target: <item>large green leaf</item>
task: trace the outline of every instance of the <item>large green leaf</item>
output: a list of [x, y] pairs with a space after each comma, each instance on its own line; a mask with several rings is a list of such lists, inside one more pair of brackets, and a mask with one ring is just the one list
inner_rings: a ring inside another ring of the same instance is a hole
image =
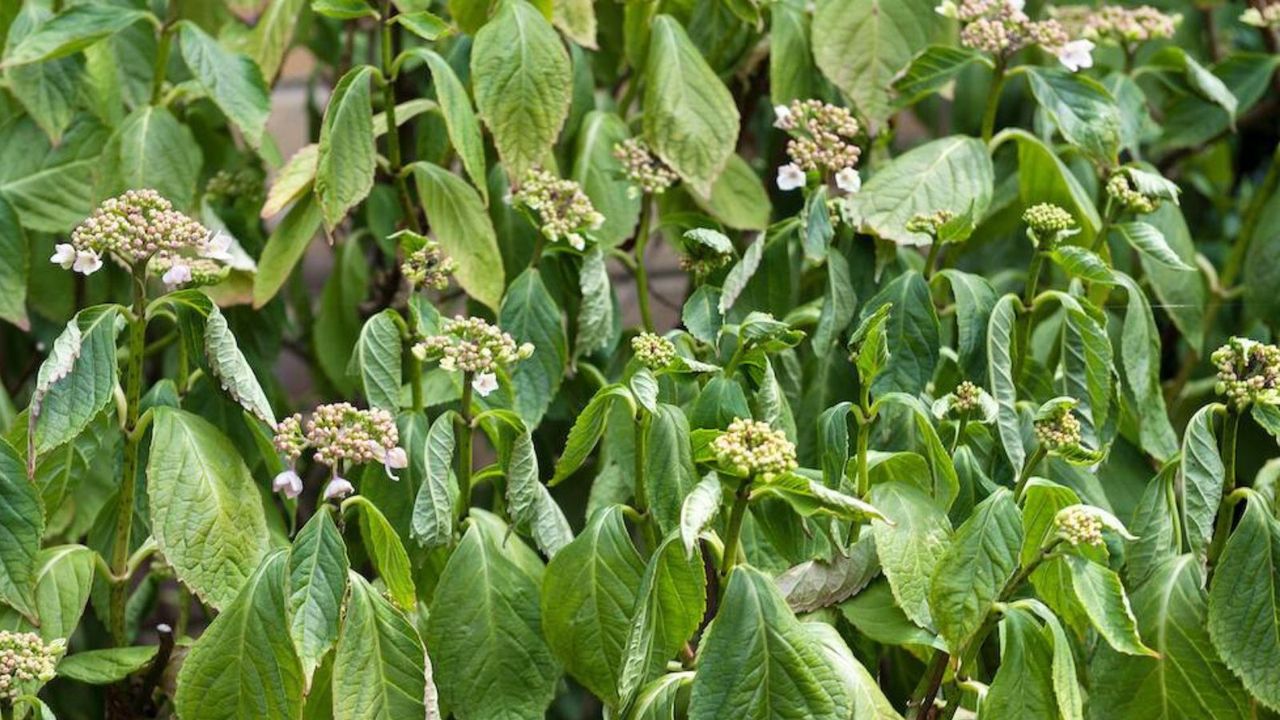
[[931, 45], [917, 53], [906, 68], [894, 78], [893, 88], [898, 95], [898, 105], [911, 105], [935, 93], [948, 97], [955, 94], [947, 89], [967, 67], [976, 62], [988, 62], [982, 54], [970, 48], [958, 48], [945, 45]]
[[517, 538], [497, 536], [485, 523], [473, 522], [447, 564], [436, 589], [427, 626], [427, 643], [435, 669], [441, 700], [461, 720], [539, 717], [545, 712], [553, 697], [560, 670], [542, 634], [538, 577], [531, 576], [504, 553], [500, 544], [521, 543]]
[[305, 195], [294, 205], [270, 234], [260, 256], [253, 282], [253, 304], [255, 308], [260, 308], [273, 298], [287, 280], [321, 226], [322, 219], [319, 203], [313, 195]]
[[400, 409], [403, 346], [400, 328], [401, 320], [395, 310], [387, 309], [369, 318], [362, 329], [351, 360], [353, 368], [357, 370], [367, 401], [371, 407], [380, 408], [394, 414]]
[[201, 151], [191, 130], [179, 122], [169, 110], [163, 107], [145, 106], [136, 110], [127, 117], [113, 138], [108, 152], [114, 164], [108, 169], [113, 180], [113, 189], [122, 191], [133, 188], [153, 188], [180, 208], [190, 208], [195, 204], [196, 187], [203, 160]]
[[278, 551], [266, 558], [204, 632], [187, 654], [178, 674], [175, 703], [178, 716], [184, 720], [240, 720], [244, 718], [298, 718], [302, 713], [303, 672], [289, 637], [286, 615], [287, 553]]
[[530, 428], [536, 428], [560, 387], [568, 360], [568, 347], [563, 315], [544, 283], [539, 270], [531, 268], [525, 271], [513, 281], [502, 301], [498, 318], [500, 326], [519, 343], [531, 342], [535, 348], [533, 356], [520, 362], [512, 374], [512, 381], [519, 390], [516, 396], [516, 408], [525, 424]]
[[653, 19], [646, 66], [643, 125], [646, 138], [656, 154], [695, 190], [705, 196], [711, 193], [713, 182], [719, 177], [735, 147], [739, 130], [739, 114], [733, 98], [677, 20], [667, 15], [659, 15]]
[[1078, 179], [1049, 146], [1033, 135], [1020, 129], [1006, 129], [997, 136], [992, 145], [994, 149], [1007, 140], [1014, 140], [1017, 146], [1019, 199], [1026, 206], [1047, 201], [1067, 209], [1079, 224], [1081, 243], [1086, 245], [1092, 242], [1101, 225], [1101, 218], [1089, 194]]
[[366, 546], [373, 565], [386, 586], [388, 596], [401, 608], [407, 610], [413, 609], [416, 603], [416, 590], [409, 558], [400, 537], [380, 509], [364, 496], [356, 495], [343, 502], [344, 507], [357, 507], [361, 512], [361, 530], [367, 539]]
[[641, 198], [632, 192], [632, 185], [626, 178], [621, 163], [613, 154], [614, 146], [631, 136], [625, 122], [616, 114], [593, 110], [584, 117], [576, 138], [576, 147], [570, 177], [580, 184], [594, 206], [605, 218], [604, 223], [593, 232], [594, 236], [607, 246], [616, 246], [632, 236], [639, 217]]
[[652, 414], [647, 428], [645, 446], [645, 468], [649, 509], [662, 534], [679, 529], [681, 522], [681, 510], [685, 498], [698, 481], [689, 440], [690, 428], [685, 415], [678, 406], [661, 403]]
[[302, 667], [305, 682], [308, 686], [315, 670], [337, 639], [343, 600], [347, 589], [347, 574], [349, 567], [345, 544], [328, 505], [321, 505], [314, 516], [300, 530], [294, 540], [288, 561], [289, 577], [287, 604], [289, 616], [289, 631]]
[[21, 457], [6, 441], [0, 439], [0, 599], [34, 621], [38, 616], [36, 596], [37, 557], [44, 528], [44, 516], [38, 491], [29, 479]]
[[780, 717], [850, 717], [854, 706], [847, 688], [825, 657], [821, 646], [794, 616], [769, 577], [749, 566], [739, 566], [733, 570], [716, 616], [700, 644], [698, 671], [693, 682], [689, 713], [690, 720], [716, 720], [727, 717], [765, 720]]
[[440, 56], [433, 52], [425, 52], [423, 56], [430, 70], [450, 140], [474, 186], [478, 189], [487, 205], [488, 193], [483, 139], [479, 123], [465, 88], [450, 65]]
[[1190, 553], [1163, 562], [1133, 594], [1133, 608], [1142, 637], [1146, 638], [1160, 657], [1125, 655], [1102, 645], [1095, 654], [1088, 669], [1092, 682], [1086, 712], [1091, 720], [1105, 720], [1121, 717], [1131, 720], [1236, 720], [1255, 716], [1249, 696], [1216, 653], [1206, 627], [1206, 594], [1201, 585], [1200, 562]]
[[773, 3], [769, 9], [770, 50], [769, 59], [770, 99], [776, 105], [812, 97], [817, 78], [811, 46], [811, 19], [803, 2], [795, 0]]
[[41, 549], [36, 557], [35, 606], [39, 622], [39, 627], [15, 610], [0, 606], [0, 629], [38, 633], [44, 641], [68, 640], [78, 627], [92, 589], [95, 572], [95, 552], [81, 545], [62, 545]]
[[951, 648], [958, 649], [976, 632], [992, 609], [993, 604], [1018, 565], [1018, 556], [1022, 542], [1022, 520], [1011, 492], [1001, 488], [975, 507], [972, 514], [956, 531], [951, 544], [944, 552], [935, 569], [929, 593], [930, 612], [940, 632]]
[[819, 622], [804, 624], [804, 629], [813, 635], [826, 659], [847, 691], [852, 701], [852, 718], [871, 720], [902, 720], [900, 716], [885, 696], [876, 679], [856, 658], [834, 626]]
[[932, 380], [941, 342], [938, 317], [932, 301], [928, 284], [919, 273], [909, 272], [897, 277], [861, 307], [862, 317], [868, 317], [884, 305], [889, 305], [889, 314], [883, 330], [890, 360], [875, 377], [872, 387], [873, 394], [878, 395], [891, 392], [902, 392], [913, 395], [923, 391]]
[[0, 194], [0, 256], [6, 257], [6, 262], [0, 265], [0, 318], [25, 330], [30, 329], [26, 305], [28, 286], [30, 253], [27, 236], [13, 207]]
[[230, 51], [192, 22], [183, 22], [180, 31], [182, 59], [194, 76], [197, 84], [240, 131], [251, 146], [256, 148], [261, 144], [270, 108], [269, 92], [260, 67], [249, 57], [241, 53]]
[[1117, 651], [1133, 655], [1156, 655], [1153, 651], [1144, 644], [1138, 633], [1135, 620], [1119, 576], [1108, 567], [1079, 556], [1069, 556], [1065, 558], [1071, 571], [1073, 588], [1078, 599], [1095, 627], [1106, 641]]
[[[446, 546], [453, 538], [453, 481], [452, 464], [455, 445], [454, 422], [456, 414], [452, 412], [441, 413], [431, 425], [421, 452], [425, 454], [423, 475], [414, 504], [412, 516], [412, 535], [424, 548]], [[419, 450], [411, 448], [411, 453]]]
[[1271, 514], [1264, 497], [1250, 493], [1242, 518], [1228, 541], [1214, 571], [1208, 602], [1208, 628], [1213, 642], [1226, 664], [1240, 678], [1251, 693], [1270, 709], [1280, 711], [1280, 678], [1274, 670], [1280, 666], [1280, 523]]
[[1110, 93], [1099, 83], [1086, 75], [1073, 73], [1057, 67], [1045, 68], [1026, 66], [1026, 73], [1032, 93], [1039, 105], [1067, 142], [1079, 147], [1086, 155], [1100, 163], [1113, 162], [1120, 143], [1120, 113]]
[[353, 571], [350, 575], [351, 592], [335, 652], [333, 676], [333, 717], [337, 720], [397, 720], [401, 718], [428, 717], [425, 702], [427, 696], [426, 655], [422, 641], [412, 623], [361, 576]]
[[419, 195], [435, 234], [444, 252], [457, 265], [453, 277], [468, 294], [490, 308], [497, 309], [502, 298], [504, 283], [503, 263], [494, 228], [480, 195], [457, 176], [438, 166], [423, 162], [415, 164], [414, 169]]
[[376, 153], [370, 85], [375, 70], [369, 66], [358, 66], [344, 75], [330, 96], [321, 127], [314, 188], [317, 196], [326, 228], [331, 231], [340, 223], [350, 209], [363, 200], [372, 189], [376, 164]]
[[1223, 493], [1225, 470], [1214, 428], [1216, 409], [1213, 405], [1201, 408], [1191, 419], [1184, 432], [1182, 443], [1182, 460], [1179, 487], [1186, 545], [1196, 554], [1203, 556], [1213, 536], [1215, 520]]
[[982, 707], [984, 718], [1017, 718], [1031, 720], [1056, 720], [1060, 717], [1055, 696], [1052, 673], [1053, 653], [1049, 639], [1045, 637], [1031, 613], [1019, 608], [1011, 608], [1004, 613], [1000, 624], [1001, 640], [1001, 660]]
[[84, 651], [65, 657], [58, 663], [57, 673], [59, 677], [64, 677], [90, 684], [106, 685], [123, 680], [132, 674], [148, 666], [157, 655], [158, 646], [148, 645]]
[[908, 618], [922, 627], [931, 627], [933, 623], [928, 603], [931, 581], [950, 539], [951, 527], [946, 515], [918, 486], [895, 480], [873, 485], [870, 497], [872, 504], [888, 517], [890, 522], [873, 520], [872, 528], [880, 561], [895, 597]]
[[162, 553], [181, 579], [200, 598], [216, 608], [227, 608], [267, 552], [269, 539], [261, 497], [238, 451], [214, 425], [192, 413], [167, 407], [155, 407], [152, 448], [147, 468], [147, 483], [152, 531]]
[[621, 508], [613, 505], [596, 513], [583, 532], [548, 564], [541, 591], [541, 606], [543, 631], [552, 650], [564, 665], [568, 673], [599, 697], [614, 706], [618, 701], [617, 689], [625, 645], [630, 625], [630, 615], [645, 567], [630, 538]]
[[1145, 222], [1139, 221], [1131, 221], [1113, 226], [1113, 232], [1143, 256], [1144, 260], [1160, 265], [1175, 271], [1194, 272], [1194, 268], [1189, 265], [1172, 249], [1159, 229]]
[[697, 204], [727, 227], [742, 230], [765, 230], [770, 222], [772, 207], [768, 193], [760, 177], [748, 162], [739, 155], [731, 153], [723, 170], [713, 183], [709, 196], [704, 197], [695, 191], [690, 194]]
[[987, 338], [988, 378], [992, 394], [997, 404], [997, 430], [1005, 454], [1015, 472], [1020, 471], [1025, 463], [1026, 452], [1022, 443], [1021, 424], [1017, 408], [1017, 386], [1013, 372], [1013, 353], [1016, 317], [1018, 301], [1015, 295], [1006, 295], [997, 302], [990, 315]]
[[510, 176], [518, 180], [532, 167], [545, 164], [546, 155], [556, 140], [568, 114], [571, 95], [571, 68], [567, 52], [547, 19], [525, 0], [513, 0], [502, 4], [500, 10], [476, 35], [471, 54], [471, 75], [479, 114], [492, 133], [498, 153]]
[[48, 356], [40, 367], [30, 403], [31, 440], [35, 453], [39, 455], [70, 440], [79, 434], [112, 398], [117, 382], [116, 340], [120, 324], [118, 306], [102, 305], [80, 311], [55, 340]]
[[852, 224], [862, 231], [904, 245], [920, 245], [925, 236], [905, 230], [907, 223], [915, 214], [947, 210], [958, 216], [971, 212], [974, 217], [982, 217], [990, 203], [993, 194], [994, 172], [987, 146], [979, 139], [963, 136], [952, 136], [927, 143], [898, 156], [878, 170], [863, 186], [860, 192], [845, 198], [845, 209]]
[[813, 51], [819, 68], [852, 102], [858, 111], [877, 125], [888, 118], [892, 111], [890, 89], [892, 80], [911, 60], [913, 55], [944, 28], [945, 19], [933, 11], [933, 0], [824, 0], [817, 5], [813, 21]]
[[0, 67], [10, 67], [58, 59], [78, 52], [110, 36], [147, 17], [148, 12], [106, 4], [84, 4], [73, 6], [43, 22], [18, 42], [7, 48]]

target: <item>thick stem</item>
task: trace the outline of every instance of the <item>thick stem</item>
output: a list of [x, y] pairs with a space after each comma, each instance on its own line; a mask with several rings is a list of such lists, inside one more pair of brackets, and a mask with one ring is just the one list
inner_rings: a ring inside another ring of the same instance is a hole
[[146, 284], [145, 268], [134, 269], [132, 280], [133, 296], [133, 317], [129, 320], [128, 336], [129, 350], [127, 360], [125, 384], [126, 401], [125, 440], [122, 474], [117, 502], [117, 519], [111, 557], [111, 569], [114, 576], [110, 594], [110, 628], [113, 644], [120, 647], [127, 644], [125, 618], [127, 595], [130, 579], [127, 574], [136, 480], [142, 432], [136, 433], [140, 412], [145, 344], [146, 316]]
[[1035, 469], [1046, 456], [1047, 452], [1043, 446], [1038, 446], [1031, 456], [1027, 459], [1017, 479], [1014, 490], [1015, 500], [1020, 500], [1027, 484]]
[[642, 408], [639, 412], [640, 416], [635, 424], [634, 449], [634, 474], [635, 488], [634, 493], [636, 506], [640, 513], [640, 524], [648, 550], [656, 549], [658, 543], [652, 515], [649, 511], [648, 491], [646, 474], [647, 436], [651, 421], [649, 413]]
[[734, 501], [725, 538], [724, 550], [720, 573], [722, 594], [733, 567], [737, 561], [741, 530], [747, 508], [752, 481], [749, 477], [741, 480]]
[[409, 372], [409, 380], [412, 398], [412, 407], [415, 413], [421, 413], [425, 407], [425, 402], [423, 384], [422, 362], [410, 351], [408, 354]]
[[950, 448], [949, 452], [953, 457], [964, 437], [967, 424], [969, 420], [970, 413], [967, 411], [962, 413], [958, 421], [956, 433]]
[[646, 193], [642, 201], [639, 228], [636, 236], [634, 252], [636, 261], [634, 270], [639, 308], [643, 326], [646, 332], [653, 333], [655, 328], [651, 312], [647, 269], [645, 255], [650, 233], [650, 224], [652, 212], [652, 199], [650, 194]]
[[861, 382], [860, 395], [860, 414], [857, 441], [857, 482], [856, 495], [860, 498], [866, 498], [870, 487], [868, 462], [869, 440], [871, 427], [870, 390], [869, 385], [865, 382]]
[[1014, 363], [1013, 371], [1014, 381], [1018, 381], [1028, 352], [1034, 311], [1034, 299], [1037, 294], [1044, 263], [1044, 254], [1037, 250], [1034, 255], [1029, 268], [1024, 293], [1024, 308], [1018, 323], [1018, 328], [1016, 340], [1017, 350], [1013, 359]]
[[1236, 484], [1236, 451], [1238, 431], [1241, 417], [1240, 413], [1228, 407], [1225, 417], [1220, 451], [1224, 469], [1223, 490], [1216, 517], [1214, 532], [1207, 554], [1208, 564], [1210, 568], [1215, 566], [1231, 531], [1235, 504], [1231, 496]]
[[982, 137], [984, 142], [989, 143], [992, 139], [1000, 97], [1005, 81], [1005, 62], [1004, 58], [998, 58], [994, 69], [994, 73], [987, 99], [982, 122]]
[[908, 717], [911, 720], [922, 720], [928, 717], [929, 711], [933, 705], [944, 677], [946, 668], [951, 656], [946, 651], [936, 650], [917, 689], [918, 700], [912, 701]]
[[459, 487], [459, 493], [455, 515], [460, 523], [465, 517], [471, 505], [473, 450], [473, 433], [471, 407], [473, 394], [472, 385], [474, 373], [464, 372], [460, 412], [455, 421], [455, 429], [458, 450], [456, 471]]
[[935, 273], [942, 243], [935, 237], [929, 249], [928, 255], [926, 260], [925, 275], [926, 280], [931, 279]]
[[391, 173], [393, 177], [399, 202], [409, 228], [416, 233], [422, 234], [422, 227], [405, 178], [401, 172], [403, 164], [396, 112], [396, 101], [394, 84], [391, 75], [394, 58], [394, 36], [391, 21], [394, 10], [391, 0], [386, 0], [383, 5], [383, 23], [381, 29], [381, 71], [383, 75], [383, 97], [384, 111], [387, 122], [387, 150]]
[[[161, 100], [171, 48], [172, 34], [170, 25], [166, 23], [160, 30], [160, 37], [158, 41], [157, 53], [153, 69], [153, 74], [150, 97], [150, 105], [158, 105]], [[174, 10], [171, 3], [171, 15]]]

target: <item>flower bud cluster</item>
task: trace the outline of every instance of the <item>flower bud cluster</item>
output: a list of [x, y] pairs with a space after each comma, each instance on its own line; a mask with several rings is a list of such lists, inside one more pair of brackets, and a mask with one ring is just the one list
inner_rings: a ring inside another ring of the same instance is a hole
[[263, 188], [263, 181], [260, 175], [247, 167], [234, 170], [220, 170], [213, 175], [206, 184], [205, 189], [206, 195], [231, 201], [244, 197], [256, 197], [262, 194]]
[[615, 145], [613, 149], [613, 155], [622, 165], [625, 176], [633, 185], [629, 192], [635, 197], [640, 192], [653, 195], [661, 194], [678, 179], [678, 175], [651, 152], [647, 144], [638, 138], [629, 138]]
[[1084, 37], [1102, 42], [1109, 42], [1121, 45], [1130, 45], [1158, 39], [1167, 39], [1173, 36], [1182, 18], [1179, 14], [1168, 15], [1150, 6], [1145, 5], [1131, 8], [1113, 5], [1104, 5], [1099, 8], [1090, 8], [1081, 30]]
[[1242, 23], [1256, 27], [1280, 30], [1280, 2], [1271, 2], [1261, 7], [1251, 7], [1245, 10], [1239, 18]]
[[793, 101], [790, 105], [779, 105], [774, 108], [776, 117], [775, 126], [787, 132], [791, 137], [787, 145], [787, 152], [791, 162], [779, 168], [777, 183], [781, 190], [792, 190], [805, 186], [805, 172], [834, 173], [837, 187], [847, 193], [857, 192], [861, 186], [861, 179], [856, 167], [862, 150], [854, 141], [860, 130], [860, 125], [848, 109], [813, 99]]
[[0, 702], [10, 703], [22, 695], [32, 694], [54, 677], [57, 663], [65, 647], [60, 639], [47, 644], [36, 633], [0, 631]]
[[460, 371], [473, 374], [472, 388], [482, 396], [487, 396], [498, 387], [496, 372], [501, 368], [507, 368], [531, 356], [535, 348], [530, 342], [517, 346], [512, 336], [480, 318], [466, 318], [458, 316], [453, 319], [444, 321], [439, 334], [427, 337], [415, 345], [412, 350], [415, 356], [424, 361], [436, 361], [441, 369], [451, 372]]
[[1111, 200], [1126, 210], [1139, 214], [1151, 213], [1159, 206], [1159, 198], [1147, 195], [1138, 191], [1129, 175], [1124, 172], [1115, 172], [1108, 180], [1105, 187], [1107, 193]]
[[795, 447], [782, 431], [773, 429], [766, 423], [744, 418], [736, 418], [730, 425], [727, 431], [712, 441], [712, 449], [719, 465], [741, 476], [756, 477], [768, 477], [790, 471], [797, 466]]
[[1038, 247], [1045, 249], [1052, 249], [1064, 234], [1068, 234], [1075, 228], [1077, 224], [1073, 216], [1067, 211], [1058, 205], [1050, 203], [1039, 203], [1028, 208], [1023, 212], [1022, 220], [1028, 226], [1030, 233]]
[[1076, 505], [1065, 508], [1056, 514], [1054, 521], [1058, 534], [1066, 541], [1074, 546], [1084, 545], [1099, 546], [1103, 544], [1102, 528], [1104, 524], [1097, 516], [1089, 512], [1082, 506]]
[[676, 356], [676, 348], [670, 340], [655, 334], [646, 332], [635, 336], [631, 341], [631, 346], [637, 361], [648, 369], [656, 371], [668, 367]]
[[956, 413], [970, 413], [979, 408], [982, 397], [982, 388], [967, 380], [960, 383], [953, 392], [951, 407]]
[[402, 273], [412, 287], [425, 287], [442, 290], [448, 287], [449, 277], [456, 269], [456, 265], [452, 258], [447, 257], [437, 242], [431, 239], [425, 239], [423, 245], [407, 255], [401, 266]]
[[105, 201], [73, 231], [70, 243], [58, 244], [50, 261], [86, 275], [91, 274], [102, 267], [104, 255], [113, 255], [128, 267], [147, 266], [152, 273], [161, 274], [166, 284], [176, 286], [201, 278], [214, 281], [223, 277], [223, 264], [232, 259], [229, 253], [231, 238], [223, 234], [211, 233], [197, 221], [174, 209], [169, 201], [152, 189], [129, 190], [122, 195]]
[[733, 259], [733, 255], [713, 252], [709, 251], [681, 256], [679, 263], [680, 267], [683, 271], [691, 273], [698, 278], [702, 278], [729, 263]]
[[1081, 439], [1081, 424], [1072, 412], [1072, 406], [1065, 403], [1056, 407], [1047, 416], [1034, 420], [1034, 431], [1037, 439], [1042, 446], [1050, 452], [1071, 448], [1079, 446]]
[[391, 413], [377, 408], [362, 410], [344, 402], [317, 406], [305, 424], [300, 413], [287, 417], [277, 424], [273, 443], [276, 449], [290, 461], [290, 468], [278, 474], [273, 482], [273, 489], [290, 498], [296, 497], [302, 492], [302, 481], [293, 466], [306, 449], [313, 449], [315, 461], [331, 467], [331, 479], [324, 493], [324, 500], [339, 498], [354, 492], [354, 487], [338, 473], [342, 464], [364, 464], [376, 462], [382, 464], [394, 480], [393, 470], [408, 467], [407, 453], [400, 447], [397, 427]]
[[1025, 47], [1037, 45], [1056, 55], [1062, 64], [1073, 71], [1092, 66], [1091, 52], [1095, 44], [1087, 39], [1072, 40], [1063, 25], [1056, 19], [1034, 21], [1024, 12], [1025, 0], [961, 0], [958, 6], [953, 0], [944, 0], [935, 10], [941, 14], [958, 19], [962, 25], [960, 36], [962, 45], [1002, 58], [1007, 58]]
[[1255, 402], [1269, 402], [1274, 400], [1280, 387], [1280, 347], [1261, 343], [1243, 338], [1231, 338], [1227, 344], [1214, 351], [1210, 359], [1217, 369], [1217, 392], [1227, 398], [1228, 403], [1238, 410], [1242, 409]]
[[516, 202], [537, 214], [542, 234], [552, 241], [566, 240], [574, 249], [581, 250], [585, 248], [585, 239], [582, 233], [599, 228], [605, 220], [604, 216], [595, 209], [591, 201], [576, 181], [559, 178], [545, 170], [534, 167], [525, 177], [513, 197]]
[[930, 213], [918, 213], [912, 216], [906, 224], [905, 229], [910, 232], [925, 234], [936, 238], [941, 228], [947, 223], [954, 219], [955, 215], [952, 211], [943, 209]]

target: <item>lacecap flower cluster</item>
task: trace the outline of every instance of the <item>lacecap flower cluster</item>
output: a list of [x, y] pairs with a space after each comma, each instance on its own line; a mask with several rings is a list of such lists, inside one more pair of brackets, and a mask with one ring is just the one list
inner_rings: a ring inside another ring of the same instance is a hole
[[1043, 417], [1037, 418], [1034, 422], [1034, 432], [1038, 441], [1047, 451], [1052, 452], [1078, 447], [1081, 441], [1081, 423], [1074, 415], [1072, 405], [1064, 403], [1056, 406]]
[[459, 371], [473, 375], [472, 388], [483, 397], [488, 395], [498, 387], [496, 372], [531, 356], [535, 347], [529, 343], [518, 345], [508, 333], [480, 318], [466, 318], [458, 316], [442, 323], [439, 334], [427, 337], [415, 345], [411, 351], [421, 360], [438, 362], [440, 368], [448, 372]]
[[776, 184], [783, 192], [801, 188], [806, 185], [806, 172], [833, 173], [838, 188], [849, 193], [857, 192], [861, 187], [861, 178], [856, 167], [862, 150], [854, 141], [860, 130], [859, 124], [848, 109], [813, 99], [793, 101], [790, 105], [779, 105], [774, 108], [776, 119], [774, 125], [791, 136], [787, 145], [787, 153], [791, 162], [779, 168]]
[[1277, 390], [1280, 386], [1280, 348], [1274, 345], [1265, 344], [1244, 338], [1230, 338], [1227, 344], [1215, 350], [1210, 359], [1217, 369], [1217, 392], [1226, 397], [1228, 403], [1238, 410], [1258, 402], [1270, 403], [1279, 400]]
[[712, 441], [712, 449], [718, 464], [727, 470], [741, 476], [766, 478], [788, 472], [797, 466], [795, 447], [782, 431], [773, 429], [766, 423], [745, 418], [736, 418], [725, 432]]
[[448, 287], [449, 277], [456, 269], [455, 261], [445, 255], [438, 242], [425, 237], [422, 246], [406, 254], [401, 266], [402, 273], [412, 287], [425, 287], [442, 290]]
[[632, 186], [629, 190], [629, 194], [634, 197], [641, 193], [655, 195], [664, 193], [679, 177], [676, 173], [652, 153], [649, 147], [644, 141], [637, 138], [629, 138], [615, 145], [613, 149], [613, 156], [622, 164], [624, 174]]
[[275, 448], [290, 461], [292, 467], [276, 476], [272, 488], [290, 498], [299, 496], [303, 487], [301, 479], [293, 466], [307, 448], [313, 450], [315, 461], [330, 467], [332, 476], [323, 493], [326, 500], [344, 497], [354, 491], [354, 486], [340, 474], [342, 466], [381, 463], [394, 480], [393, 470], [407, 467], [408, 459], [405, 450], [399, 446], [398, 431], [392, 414], [382, 409], [359, 409], [346, 402], [317, 406], [305, 424], [300, 413], [290, 416], [278, 423], [274, 439]]
[[57, 640], [46, 644], [39, 635], [27, 632], [0, 631], [0, 701], [10, 703], [22, 695], [33, 694], [39, 687], [54, 677], [57, 663], [65, 648], [64, 642]]
[[516, 202], [537, 214], [541, 233], [554, 243], [564, 239], [574, 249], [581, 250], [585, 248], [585, 232], [599, 228], [605, 220], [604, 216], [595, 209], [591, 201], [577, 182], [560, 178], [548, 171], [535, 167], [529, 171], [512, 197]]
[[1073, 72], [1093, 65], [1091, 53], [1095, 46], [1090, 39], [1071, 39], [1061, 23], [1053, 19], [1038, 21], [1031, 20], [1025, 12], [1025, 0], [963, 0], [958, 4], [952, 0], [944, 0], [935, 10], [939, 13], [959, 20], [962, 24], [960, 39], [962, 45], [1004, 59], [1031, 45], [1038, 45], [1057, 56], [1060, 62]]

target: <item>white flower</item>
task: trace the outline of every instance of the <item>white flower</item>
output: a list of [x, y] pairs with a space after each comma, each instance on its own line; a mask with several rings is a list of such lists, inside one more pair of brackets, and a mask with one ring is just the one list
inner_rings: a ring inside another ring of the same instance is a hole
[[958, 10], [957, 6], [953, 0], [944, 0], [933, 9], [937, 14], [954, 19], [958, 17]]
[[229, 251], [232, 240], [231, 236], [219, 231], [211, 234], [211, 235], [200, 250], [201, 256], [210, 259], [224, 262], [228, 262], [233, 259]]
[[499, 387], [495, 373], [479, 373], [472, 379], [472, 388], [482, 397], [486, 397]]
[[103, 263], [100, 257], [97, 253], [90, 251], [78, 251], [73, 266], [74, 270], [87, 276], [95, 272], [102, 267]]
[[786, 105], [780, 104], [773, 107], [776, 118], [774, 123], [774, 127], [782, 127], [791, 116], [791, 109]]
[[399, 479], [392, 471], [396, 469], [401, 469], [407, 467], [409, 463], [406, 451], [400, 447], [395, 447], [386, 451], [383, 460], [384, 467], [389, 477], [395, 480]]
[[1265, 27], [1267, 23], [1263, 17], [1261, 12], [1258, 8], [1250, 7], [1243, 12], [1239, 18], [1240, 22], [1256, 27]]
[[836, 173], [835, 180], [838, 188], [848, 193], [856, 193], [861, 189], [862, 183], [859, 172], [856, 168], [851, 167], [847, 167]]
[[162, 275], [162, 280], [167, 287], [173, 288], [191, 281], [192, 275], [190, 266], [182, 263], [175, 263]]
[[328, 500], [339, 499], [351, 494], [354, 492], [354, 488], [349, 481], [344, 478], [335, 475], [326, 487], [323, 493], [323, 500]]
[[570, 245], [572, 247], [576, 250], [581, 251], [585, 249], [585, 240], [581, 234], [575, 232], [569, 234], [567, 238]]
[[1025, 0], [1006, 0], [1006, 5], [1011, 9], [1017, 12], [1021, 12], [1025, 10]]
[[301, 492], [303, 488], [303, 482], [299, 475], [293, 470], [289, 469], [281, 472], [274, 478], [272, 486], [274, 492], [282, 493], [287, 498], [296, 498]]
[[55, 253], [50, 257], [50, 261], [59, 265], [64, 269], [71, 269], [77, 258], [77, 253], [73, 245], [66, 243], [60, 243], [55, 246]]
[[780, 190], [785, 191], [789, 191], [805, 187], [806, 181], [805, 173], [794, 163], [790, 163], [780, 167], [778, 171], [777, 180], [777, 185]]
[[1074, 40], [1067, 43], [1058, 51], [1057, 56], [1060, 62], [1071, 71], [1075, 72], [1083, 68], [1090, 68], [1093, 64], [1091, 53], [1095, 46], [1092, 41], [1085, 39], [1081, 40]]

